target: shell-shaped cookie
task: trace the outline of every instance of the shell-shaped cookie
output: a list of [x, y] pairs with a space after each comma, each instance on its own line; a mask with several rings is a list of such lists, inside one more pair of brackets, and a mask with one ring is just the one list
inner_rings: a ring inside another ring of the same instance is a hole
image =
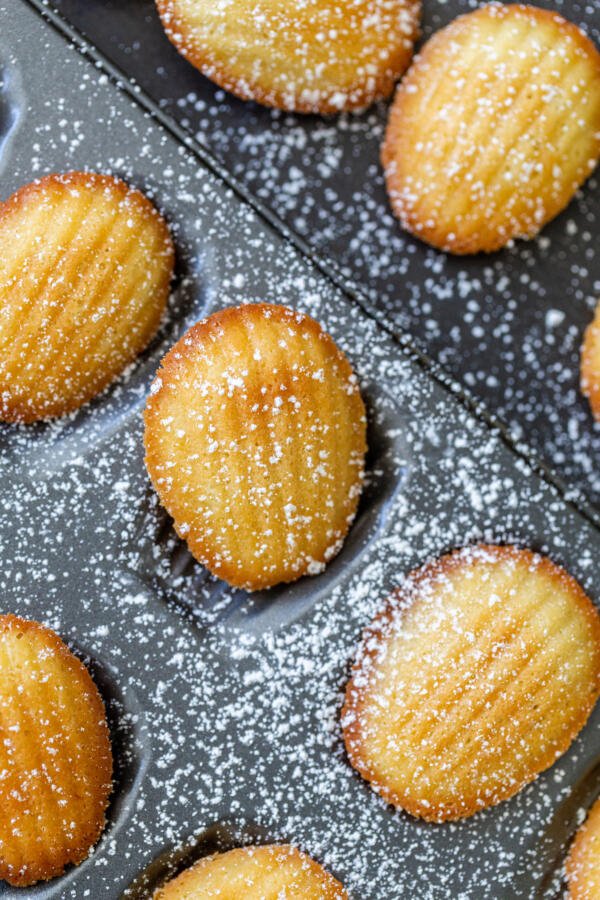
[[342, 885], [321, 866], [304, 853], [289, 845], [269, 845], [241, 848], [204, 858], [155, 893], [154, 900], [194, 900], [208, 897], [221, 900], [281, 900], [347, 900], [348, 896]]
[[366, 106], [375, 100], [390, 94], [396, 81], [406, 68], [411, 58], [420, 16], [420, 0], [353, 0], [341, 3], [336, 0], [240, 0], [221, 2], [210, 0], [156, 0], [168, 38], [189, 61], [220, 86], [244, 99], [252, 99], [268, 106], [308, 113], [334, 113]]
[[20, 189], [0, 206], [0, 419], [13, 422], [29, 422], [62, 415], [81, 406], [113, 381], [149, 342], [157, 329], [165, 309], [173, 267], [173, 247], [166, 223], [145, 196], [115, 177], [90, 173], [73, 172], [61, 175], [49, 175]]
[[566, 864], [566, 869], [569, 888], [568, 900], [598, 900], [600, 896], [600, 798], [592, 808], [585, 822], [577, 834], [570, 851]]
[[451, 553], [411, 573], [367, 631], [347, 688], [342, 720], [345, 742], [351, 763], [387, 801], [425, 819], [438, 822], [463, 818], [512, 796], [562, 755], [585, 723], [600, 693], [600, 615], [576, 581], [546, 557], [510, 546], [479, 546]]
[[600, 422], [600, 302], [596, 308], [594, 318], [586, 330], [583, 343], [581, 358], [581, 388], [584, 395], [588, 398], [592, 412], [595, 418]]
[[195, 557], [215, 574], [235, 586], [255, 590], [319, 572], [338, 551], [355, 515], [363, 481], [366, 418], [357, 380], [346, 357], [313, 319], [285, 307], [260, 303], [224, 309], [192, 327], [164, 358], [148, 400], [145, 415], [146, 466], [160, 498]]
[[60, 876], [67, 865], [80, 863], [97, 841], [105, 825], [105, 812], [112, 787], [112, 756], [105, 710], [99, 693], [88, 671], [53, 631], [40, 624], [5, 614], [0, 619], [0, 876], [17, 887]]
[[460, 254], [495, 251], [515, 238], [531, 238], [563, 209], [594, 168], [600, 155], [600, 54], [587, 36], [556, 13], [529, 6], [491, 4], [459, 18], [439, 32], [426, 44], [399, 87], [392, 108], [382, 155], [391, 203], [404, 228], [437, 248]]

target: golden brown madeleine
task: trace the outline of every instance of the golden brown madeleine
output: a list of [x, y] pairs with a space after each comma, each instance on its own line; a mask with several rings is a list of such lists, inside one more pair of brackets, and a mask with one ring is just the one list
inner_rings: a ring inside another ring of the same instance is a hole
[[223, 900], [277, 900], [284, 897], [288, 900], [347, 900], [348, 896], [341, 884], [306, 854], [289, 845], [269, 845], [241, 848], [204, 858], [155, 893], [155, 900], [204, 900], [208, 897]]
[[581, 362], [581, 388], [584, 395], [588, 398], [594, 417], [600, 422], [600, 302], [596, 308], [595, 317], [586, 330], [582, 349]]
[[411, 573], [367, 631], [347, 688], [342, 718], [345, 742], [351, 763], [387, 801], [419, 817], [436, 822], [463, 818], [512, 796], [564, 753], [585, 723], [600, 692], [600, 615], [577, 582], [548, 558], [513, 547], [479, 545], [449, 554]]
[[91, 173], [73, 172], [62, 175], [49, 175], [18, 190], [0, 208], [0, 419], [13, 422], [29, 422], [62, 415], [81, 406], [113, 381], [154, 336], [164, 311], [173, 270], [173, 248], [167, 225], [149, 200], [117, 178]]
[[40, 624], [5, 614], [0, 619], [0, 816], [0, 878], [18, 887], [60, 876], [67, 865], [80, 863], [97, 841], [105, 825], [105, 812], [112, 786], [112, 755], [104, 705], [89, 672], [53, 631]]
[[397, 79], [405, 70], [411, 58], [420, 20], [420, 0], [357, 0], [341, 3], [336, 0], [305, 0], [301, 4], [290, 0], [239, 0], [229, 3], [217, 3], [212, 0], [156, 0], [167, 36], [189, 61], [220, 86], [246, 100], [251, 99], [268, 106], [308, 113], [337, 113], [366, 106], [379, 98], [389, 96]]
[[346, 357], [312, 318], [284, 307], [265, 304], [250, 304], [219, 311], [191, 328], [164, 358], [148, 400], [145, 415], [146, 464], [153, 484], [194, 556], [215, 574], [235, 586], [254, 591], [321, 571], [339, 550], [355, 515], [363, 481], [366, 418], [357, 380]]
[[457, 19], [427, 42], [402, 82], [394, 100], [382, 154], [391, 204], [404, 228], [435, 247], [458, 254], [495, 251], [516, 237], [531, 238], [565, 207], [596, 165], [600, 152], [600, 53], [578, 28], [555, 13], [529, 6], [493, 4]]
[[592, 808], [586, 821], [577, 833], [566, 862], [566, 869], [569, 888], [568, 900], [598, 900], [600, 896], [600, 798]]

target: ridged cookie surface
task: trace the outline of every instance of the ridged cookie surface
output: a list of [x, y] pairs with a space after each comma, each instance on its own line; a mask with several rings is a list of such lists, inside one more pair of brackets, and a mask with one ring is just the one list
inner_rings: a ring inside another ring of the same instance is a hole
[[309, 113], [334, 113], [365, 106], [391, 93], [395, 82], [409, 64], [418, 30], [421, 0], [352, 0], [342, 3], [337, 0], [240, 0], [221, 2], [210, 0], [156, 0], [167, 35], [183, 55], [206, 75], [222, 87], [244, 99], [252, 99], [269, 106]]
[[577, 834], [566, 862], [566, 868], [569, 887], [568, 900], [598, 900], [600, 896], [600, 799], [592, 808], [585, 822]]
[[594, 318], [586, 330], [583, 344], [581, 360], [581, 387], [584, 394], [588, 399], [595, 418], [600, 422], [600, 302], [597, 306]]
[[148, 400], [145, 415], [146, 464], [155, 488], [195, 557], [214, 573], [235, 586], [256, 590], [319, 572], [339, 550], [356, 511], [362, 485], [365, 450], [365, 410], [355, 375], [346, 357], [313, 319], [290, 309], [261, 303], [225, 309], [192, 327], [164, 358]]
[[105, 823], [105, 812], [112, 786], [112, 758], [108, 727], [103, 703], [89, 672], [53, 631], [39, 624], [4, 614], [0, 621], [0, 878], [18, 887], [60, 876], [67, 865], [81, 862], [99, 838]]
[[305, 900], [347, 900], [347, 894], [341, 884], [312, 859], [292, 846], [282, 845], [261, 846], [241, 848], [202, 859], [156, 893], [155, 900], [206, 900], [213, 898], [220, 900]]
[[115, 379], [154, 336], [164, 311], [173, 270], [173, 248], [166, 224], [149, 200], [120, 180], [106, 175], [73, 172], [62, 175], [49, 175], [18, 190], [0, 208], [0, 419], [13, 422], [28, 422], [62, 415], [81, 406]]
[[382, 155], [392, 207], [406, 230], [438, 248], [459, 254], [495, 251], [516, 237], [530, 238], [565, 207], [596, 165], [600, 152], [600, 53], [579, 29], [555, 13], [529, 6], [493, 4], [457, 19], [428, 41], [401, 83], [393, 104]]
[[387, 801], [427, 820], [440, 822], [464, 817], [511, 797], [563, 754], [586, 721], [600, 692], [600, 615], [575, 580], [547, 558], [519, 548], [483, 545], [451, 553], [411, 573], [366, 633], [347, 688], [343, 717], [344, 739], [351, 763]]

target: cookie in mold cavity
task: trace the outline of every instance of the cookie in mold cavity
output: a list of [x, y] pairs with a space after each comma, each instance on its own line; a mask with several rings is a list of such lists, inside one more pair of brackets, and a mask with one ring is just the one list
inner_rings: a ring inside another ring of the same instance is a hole
[[136, 527], [139, 545], [146, 563], [142, 568], [149, 576], [144, 579], [145, 587], [162, 595], [164, 599], [197, 625], [204, 627], [217, 623], [229, 629], [260, 633], [281, 627], [301, 618], [304, 613], [343, 580], [351, 577], [373, 545], [385, 531], [389, 516], [402, 505], [401, 495], [410, 478], [410, 453], [405, 441], [408, 424], [405, 413], [376, 381], [362, 382], [362, 393], [367, 412], [367, 445], [364, 486], [354, 522], [341, 550], [317, 579], [305, 577], [294, 583], [277, 586], [250, 594], [233, 589], [198, 566], [185, 544], [173, 530], [170, 517], [157, 502], [156, 495], [149, 490]]
[[0, 877], [17, 887], [25, 887], [60, 877], [68, 867], [82, 863], [96, 844], [106, 826], [106, 811], [113, 788], [113, 756], [105, 708], [100, 693], [87, 668], [70, 650], [54, 631], [37, 622], [9, 614], [0, 616], [0, 727], [4, 736], [0, 748], [0, 800], [3, 814], [0, 823]]
[[192, 839], [185, 839], [179, 845], [168, 847], [149, 864], [124, 891], [123, 896], [127, 900], [147, 900], [157, 890], [203, 858], [249, 845], [257, 846], [271, 844], [273, 837], [268, 829], [250, 820], [245, 821], [224, 817], [195, 835]]
[[409, 573], [366, 632], [348, 684], [342, 716], [344, 739], [350, 762], [385, 800], [426, 821], [441, 822], [463, 818], [506, 800], [556, 762], [583, 728], [600, 694], [600, 614], [574, 578], [547, 557], [519, 547], [481, 544], [446, 554]]
[[348, 900], [348, 895], [340, 883], [316, 861], [293, 845], [271, 844], [238, 848], [202, 859], [154, 893], [155, 900], [185, 900], [190, 897], [212, 896], [224, 900], [242, 895], [249, 900], [278, 900], [283, 897], [296, 900]]
[[[131, 686], [123, 687], [123, 680], [119, 672], [104, 659], [78, 641], [67, 638], [66, 647], [90, 674], [104, 705], [109, 734], [112, 757], [112, 787], [105, 813], [105, 825], [98, 841], [88, 856], [76, 866], [68, 866], [62, 874], [46, 882], [39, 882], [31, 886], [19, 888], [19, 897], [43, 900], [66, 895], [96, 863], [111, 843], [115, 841], [121, 829], [126, 827], [133, 812], [136, 799], [150, 759], [151, 745], [144, 710]], [[4, 882], [0, 881], [0, 896], [4, 896]]]
[[[174, 274], [166, 309], [157, 333], [144, 350], [102, 392], [78, 409], [59, 418], [43, 420], [27, 425], [17, 425], [0, 421], [0, 440], [2, 444], [2, 455], [0, 459], [0, 473], [4, 478], [10, 471], [18, 474], [31, 490], [32, 484], [61, 477], [92, 451], [99, 460], [111, 445], [115, 434], [132, 415], [136, 417], [145, 400], [145, 395], [160, 360], [180, 334], [204, 313], [213, 289], [190, 245], [179, 234]], [[154, 190], [148, 189], [148, 196], [155, 196]]]
[[318, 575], [339, 552], [354, 519], [363, 485], [366, 448], [366, 413], [357, 378], [348, 359], [316, 321], [304, 313], [277, 304], [251, 303], [221, 310], [191, 327], [165, 357], [152, 385], [145, 412], [146, 465], [155, 489], [196, 559], [229, 584], [252, 592], [295, 581], [303, 575]]
[[30, 423], [62, 416], [81, 407], [111, 384], [134, 361], [155, 336], [165, 312], [174, 268], [174, 247], [167, 223], [152, 202], [140, 191], [114, 176], [92, 172], [75, 171], [46, 175], [18, 189], [0, 205], [0, 240], [5, 248], [0, 261], [0, 299], [4, 313], [0, 322], [0, 419], [13, 423]]

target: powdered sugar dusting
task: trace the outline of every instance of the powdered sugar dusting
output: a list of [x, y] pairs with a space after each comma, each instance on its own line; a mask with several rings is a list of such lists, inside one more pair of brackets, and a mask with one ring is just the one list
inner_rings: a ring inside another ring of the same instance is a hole
[[[38, 172], [87, 166], [120, 174], [152, 195], [173, 226], [179, 254], [178, 275], [167, 321], [156, 343], [110, 392], [69, 419], [33, 428], [3, 428], [0, 464], [0, 586], [6, 608], [43, 620], [104, 662], [108, 682], [120, 687], [134, 737], [122, 760], [135, 762], [119, 780], [108, 831], [91, 859], [45, 891], [60, 898], [118, 897], [161, 854], [192, 842], [202, 852], [216, 822], [221, 845], [251, 840], [285, 840], [299, 845], [324, 864], [356, 897], [491, 898], [529, 896], [553, 867], [573, 829], [562, 813], [596, 760], [591, 735], [600, 723], [597, 710], [587, 730], [561, 762], [510, 802], [461, 824], [437, 829], [392, 811], [354, 774], [343, 754], [339, 725], [342, 692], [361, 631], [404, 572], [443, 551], [476, 540], [515, 540], [549, 553], [576, 576], [596, 601], [600, 595], [596, 562], [600, 552], [598, 533], [507, 449], [501, 438], [470, 416], [373, 322], [359, 311], [165, 133], [37, 20], [27, 6], [3, 3], [0, 9], [15, 38], [9, 64], [20, 68], [30, 109], [13, 138], [14, 155], [2, 178], [3, 196]], [[216, 307], [264, 299], [297, 307], [318, 319], [350, 357], [370, 412], [368, 490], [344, 549], [316, 579], [252, 598], [226, 588], [194, 564], [157, 506], [143, 468], [140, 413], [162, 352], [192, 323]], [[443, 281], [431, 256], [432, 296]], [[32, 58], [45, 62], [34, 68], [21, 63]]]
[[[488, 258], [453, 259], [426, 247], [404, 234], [389, 210], [379, 155], [388, 109], [383, 103], [359, 116], [343, 116], [331, 121], [273, 113], [236, 99], [213, 86], [170, 48], [150, 3], [145, 18], [135, 8], [115, 0], [106, 0], [101, 9], [75, 0], [56, 0], [56, 5], [91, 36], [108, 55], [141, 83], [177, 120], [215, 154], [243, 184], [271, 208], [319, 252], [334, 259], [345, 276], [353, 278], [387, 326], [406, 330], [476, 397], [482, 399], [509, 424], [516, 439], [526, 441], [573, 486], [577, 485], [585, 496], [600, 506], [600, 433], [579, 390], [579, 346], [600, 292], [600, 257], [594, 247], [600, 200], [596, 175], [563, 214], [530, 243], [520, 243]], [[554, 9], [583, 28], [596, 44], [600, 45], [600, 13], [596, 4], [582, 0], [539, 0], [537, 5]], [[424, 38], [477, 5], [473, 0], [431, 1], [424, 5]], [[548, 329], [545, 316], [549, 305], [562, 311], [565, 318], [560, 329]]]
[[417, 0], [353, 0], [342, 5], [316, 0], [300, 0], [293, 5], [293, 19], [284, 5], [272, 0], [193, 0], [162, 0], [157, 4], [167, 36], [183, 54], [207, 76], [243, 99], [254, 99], [270, 106], [303, 112], [333, 113], [367, 106], [380, 97], [389, 95], [396, 80], [409, 62], [418, 28], [420, 4]]

